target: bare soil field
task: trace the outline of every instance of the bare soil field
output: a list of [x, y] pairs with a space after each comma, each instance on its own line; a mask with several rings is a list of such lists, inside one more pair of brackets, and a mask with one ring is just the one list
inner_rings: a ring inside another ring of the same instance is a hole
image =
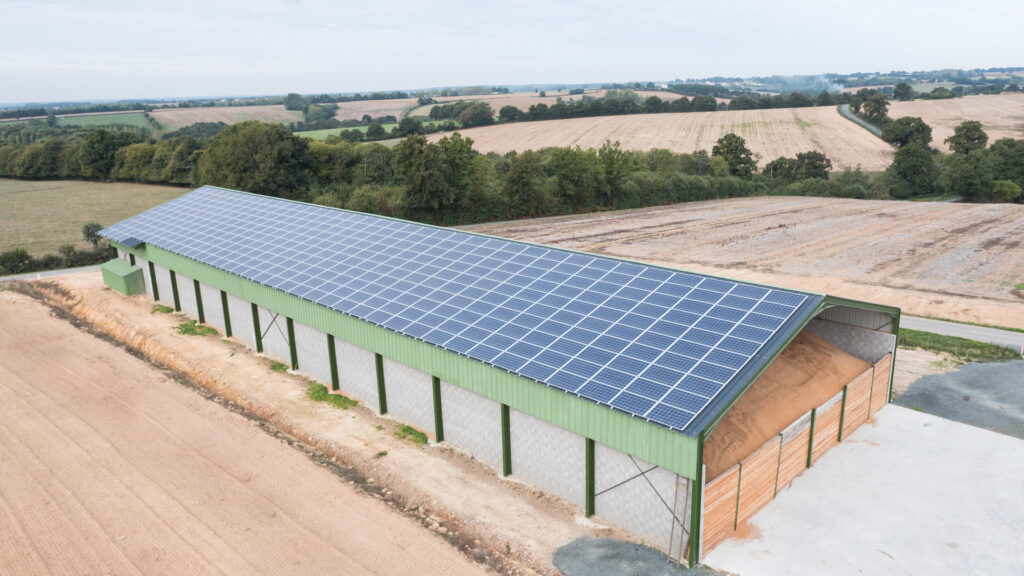
[[1024, 291], [1015, 286], [1024, 282], [1024, 206], [1001, 204], [982, 205], [785, 197], [764, 197], [701, 202], [619, 212], [507, 222], [466, 227], [477, 232], [628, 258], [700, 272], [899, 306], [909, 314], [1024, 328]]
[[889, 113], [892, 118], [911, 116], [920, 117], [932, 128], [933, 146], [939, 149], [950, 151], [944, 140], [953, 134], [954, 128], [961, 123], [969, 120], [980, 121], [989, 138], [989, 144], [1001, 138], [1024, 139], [1024, 94], [1000, 94], [998, 95], [978, 95], [942, 100], [920, 100], [891, 103]]
[[179, 196], [188, 189], [168, 186], [128, 183], [106, 183], [63, 180], [55, 181], [31, 181], [0, 179], [0, 252], [16, 248], [24, 248], [34, 256], [56, 253], [59, 247], [65, 244], [72, 244], [79, 248], [88, 247], [82, 236], [82, 225], [94, 221], [106, 226]]
[[150, 114], [162, 126], [168, 129], [174, 130], [200, 122], [223, 122], [227, 124], [231, 124], [248, 120], [256, 120], [272, 123], [282, 123], [297, 122], [302, 120], [302, 112], [286, 110], [283, 105], [264, 105], [262, 106], [212, 107], [200, 108], [162, 108], [153, 110]]
[[73, 327], [42, 304], [21, 294], [0, 291], [0, 509], [0, 574], [484, 574], [489, 572], [415, 520], [339, 477], [242, 416], [202, 397], [124, 350]]
[[[186, 319], [182, 315], [155, 313], [152, 301], [143, 295], [127, 298], [105, 287], [98, 271], [50, 277], [48, 282], [29, 283], [46, 293], [49, 301], [124, 345], [190, 378], [193, 382], [330, 458], [353, 472], [356, 486], [445, 538], [459, 549], [507, 574], [558, 574], [551, 562], [554, 551], [584, 535], [630, 539], [626, 533], [595, 518], [583, 519], [580, 508], [533, 488], [512, 477], [503, 479], [496, 471], [443, 444], [423, 446], [395, 437], [401, 423], [389, 417], [379, 417], [361, 405], [345, 410], [312, 401], [306, 395], [308, 376], [273, 371], [267, 358], [251, 353], [245, 346], [219, 336], [183, 336], [174, 328]], [[365, 547], [377, 556], [421, 554], [390, 545]], [[328, 482], [321, 487], [319, 496], [305, 496], [315, 507], [342, 496], [331, 494]], [[391, 569], [392, 574], [416, 574], [415, 570]], [[334, 573], [358, 574], [362, 571], [336, 569]], [[422, 560], [429, 572], [435, 564]], [[89, 359], [89, 351], [74, 355]], [[0, 526], [0, 549], [5, 533]]]
[[404, 99], [370, 100], [343, 102], [337, 103], [339, 107], [334, 117], [339, 120], [359, 120], [367, 114], [375, 118], [390, 115], [394, 115], [397, 119], [401, 119], [407, 111], [416, 107], [418, 103], [416, 98], [404, 98]]
[[[530, 92], [468, 96], [439, 97], [435, 99], [438, 103], [445, 103], [459, 101], [480, 100], [488, 103], [496, 115], [503, 106], [511, 105], [525, 112], [530, 106], [542, 103], [549, 106], [555, 104], [559, 98], [566, 102], [579, 100], [584, 96], [599, 98], [606, 94], [607, 90], [588, 90], [582, 95], [569, 95], [567, 91], [547, 91], [546, 96], [542, 97], [537, 93]], [[645, 99], [651, 96], [657, 96], [664, 101], [673, 101], [679, 99], [683, 95], [661, 91], [634, 91], [640, 98]], [[413, 116], [427, 116], [434, 104], [414, 108], [408, 115]], [[720, 102], [728, 102], [728, 99], [715, 98]]]
[[[474, 148], [479, 151], [504, 153], [512, 150], [537, 149], [552, 146], [600, 147], [605, 141], [618, 141], [625, 149], [644, 150], [663, 148], [682, 153], [689, 153], [701, 149], [710, 151], [718, 139], [726, 133], [733, 132], [743, 137], [752, 151], [760, 156], [759, 163], [763, 164], [780, 156], [792, 157], [801, 152], [817, 150], [828, 155], [837, 169], [860, 165], [865, 171], [882, 171], [890, 164], [894, 152], [892, 147], [857, 125], [841, 117], [833, 106], [806, 108], [666, 114], [646, 114], [514, 123], [463, 130], [461, 134], [474, 140]], [[434, 141], [441, 136], [430, 136]]]

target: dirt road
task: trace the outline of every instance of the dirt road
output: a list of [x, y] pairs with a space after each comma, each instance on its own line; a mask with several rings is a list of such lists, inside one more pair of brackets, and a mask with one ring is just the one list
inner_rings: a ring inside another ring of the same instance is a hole
[[485, 574], [487, 570], [414, 521], [352, 486], [244, 418], [178, 384], [147, 363], [52, 316], [47, 308], [26, 296], [0, 290], [0, 574]]
[[480, 225], [467, 228], [482, 233], [629, 258], [701, 272], [900, 306], [908, 314], [1024, 328], [1024, 290], [1016, 287], [1024, 282], [1024, 206], [1000, 204], [983, 205], [781, 197], [763, 197], [691, 203], [629, 211]]

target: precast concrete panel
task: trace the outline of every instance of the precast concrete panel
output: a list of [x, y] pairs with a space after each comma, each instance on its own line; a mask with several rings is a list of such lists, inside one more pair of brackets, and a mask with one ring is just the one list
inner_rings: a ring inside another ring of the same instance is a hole
[[155, 271], [157, 278], [157, 284], [159, 291], [159, 302], [168, 306], [173, 307], [174, 303], [173, 293], [169, 270], [156, 264]]
[[291, 359], [290, 348], [287, 333], [287, 320], [285, 316], [259, 307], [259, 318], [263, 344], [263, 352], [268, 357], [290, 366]]
[[870, 363], [875, 363], [892, 351], [896, 336], [883, 332], [814, 318], [808, 325], [809, 330], [847, 353]]
[[305, 324], [295, 321], [293, 324], [296, 342], [299, 371], [308, 375], [319, 382], [330, 388], [331, 384], [331, 373], [329, 352], [326, 334]]
[[431, 375], [386, 358], [383, 358], [383, 364], [388, 410], [389, 414], [399, 421], [408, 424], [425, 432], [432, 438], [434, 437], [434, 423], [432, 381]]
[[502, 458], [501, 404], [443, 380], [441, 380], [441, 394], [443, 410], [445, 442], [461, 450], [497, 470], [501, 470]]
[[143, 258], [136, 256], [136, 265], [140, 267], [143, 271], [144, 280], [147, 292], [148, 295], [152, 297], [153, 293], [149, 267], [148, 261]]
[[376, 413], [379, 413], [376, 369], [374, 353], [336, 337], [335, 342], [336, 358], [338, 367], [340, 392], [359, 401]]
[[193, 279], [180, 273], [176, 273], [176, 279], [178, 290], [180, 303], [182, 311], [192, 318], [198, 320], [199, 312], [194, 286]]
[[220, 291], [207, 285], [200, 283], [200, 292], [202, 297], [205, 320], [205, 324], [215, 327], [222, 335], [226, 332], [223, 312], [223, 308], [220, 295]]
[[255, 335], [252, 319], [251, 307], [251, 303], [246, 301], [231, 294], [228, 294], [228, 307], [232, 325], [232, 332], [234, 337], [254, 351], [256, 350]]
[[[595, 443], [595, 512], [597, 516], [613, 523], [642, 538], [653, 546], [664, 550], [668, 547], [672, 530], [672, 507], [675, 499], [677, 509], [675, 514], [688, 528], [690, 518], [689, 509], [684, 509], [690, 494], [676, 494], [676, 474], [604, 445]], [[680, 491], [684, 491], [685, 479], [681, 479]], [[675, 537], [678, 543], [679, 528], [677, 525]]]
[[585, 467], [586, 439], [582, 436], [516, 410], [510, 410], [512, 474], [528, 483], [583, 507], [586, 496], [586, 471]]

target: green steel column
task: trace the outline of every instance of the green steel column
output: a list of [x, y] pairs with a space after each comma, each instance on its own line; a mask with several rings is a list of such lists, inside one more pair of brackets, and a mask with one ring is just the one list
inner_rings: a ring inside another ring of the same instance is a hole
[[844, 385], [843, 389], [843, 393], [841, 403], [841, 410], [839, 423], [838, 440], [841, 443], [843, 439], [843, 431], [845, 416], [845, 412], [847, 396], [848, 385]]
[[813, 408], [811, 412], [810, 432], [808, 449], [806, 461], [806, 467], [810, 468], [812, 464], [812, 458], [814, 435], [815, 428], [816, 408]]
[[175, 311], [181, 311], [179, 295], [175, 272], [172, 270], [170, 270], [170, 275], [172, 290], [173, 300]]
[[443, 417], [440, 378], [433, 375], [432, 380], [433, 406], [434, 410], [435, 436], [435, 442], [444, 442], [444, 432]]
[[153, 297], [154, 301], [159, 301], [159, 290], [155, 270], [155, 266], [152, 262], [148, 262], [148, 266], [150, 275], [151, 285], [153, 293]]
[[329, 334], [328, 333], [327, 338], [329, 358], [331, 373], [331, 387], [332, 391], [339, 391], [339, 377], [337, 364], [335, 343], [333, 335]]
[[585, 515], [590, 518], [595, 512], [595, 449], [595, 443], [593, 439], [586, 438], [586, 450], [585, 457], [586, 461], [585, 496]]
[[700, 524], [703, 510], [702, 496], [704, 483], [703, 476], [703, 449], [706, 433], [702, 431], [698, 437], [696, 464], [696, 469], [692, 483], [691, 498], [692, 499], [690, 525], [689, 567], [693, 568], [699, 562], [701, 538], [701, 528]]
[[137, 265], [136, 264], [135, 254], [129, 253], [129, 263], [133, 266]]
[[204, 309], [202, 299], [200, 284], [198, 280], [193, 280], [196, 302], [197, 302], [198, 314], [199, 323], [206, 323]]
[[510, 421], [510, 410], [508, 405], [502, 403], [501, 408], [502, 443], [503, 476], [510, 476], [512, 472], [511, 442]]
[[290, 351], [291, 369], [294, 370], [298, 370], [299, 366], [298, 362], [297, 349], [293, 320], [290, 318], [286, 317], [287, 334], [288, 338]]
[[740, 461], [739, 466], [737, 484], [737, 491], [734, 514], [734, 531], [738, 529], [738, 513], [740, 502], [740, 498], [742, 482], [742, 473], [743, 465]]
[[256, 349], [257, 353], [263, 353], [263, 344], [259, 318], [258, 307], [255, 303], [251, 303], [252, 318], [254, 330]]
[[780, 444], [779, 447], [779, 451], [777, 459], [777, 466], [774, 485], [773, 494], [773, 499], [777, 494], [778, 484], [778, 480], [781, 468], [781, 453], [783, 446], [783, 437], [781, 433], [779, 435]]
[[232, 330], [230, 316], [230, 312], [227, 295], [225, 291], [221, 290], [220, 293], [225, 330], [225, 337], [232, 337]]
[[379, 405], [379, 413], [384, 416], [387, 412], [386, 389], [384, 376], [383, 363], [383, 357], [379, 354], [375, 354], [375, 362], [377, 381], [377, 385]]

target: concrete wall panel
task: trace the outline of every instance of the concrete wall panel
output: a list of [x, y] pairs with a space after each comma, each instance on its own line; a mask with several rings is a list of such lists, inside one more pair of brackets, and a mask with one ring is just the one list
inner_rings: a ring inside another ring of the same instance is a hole
[[144, 280], [146, 288], [147, 294], [152, 297], [153, 293], [148, 261], [141, 257], [137, 256], [136, 259], [136, 265], [140, 267], [143, 271]]
[[814, 319], [808, 325], [808, 329], [817, 335], [848, 353], [869, 363], [875, 363], [892, 351], [895, 340], [894, 335], [849, 325], [824, 320]]
[[581, 507], [585, 506], [585, 438], [519, 411], [510, 410], [512, 475], [547, 492], [557, 495]]
[[247, 346], [254, 351], [256, 350], [254, 327], [252, 322], [251, 305], [250, 303], [231, 294], [228, 294], [228, 304], [232, 325], [233, 337]]
[[397, 420], [410, 425], [425, 432], [432, 438], [434, 437], [434, 424], [432, 382], [431, 375], [386, 358], [384, 358], [383, 363], [388, 409], [389, 414]]
[[202, 297], [206, 324], [214, 327], [222, 334], [226, 334], [222, 302], [221, 301], [220, 291], [207, 285], [200, 283], [200, 289]]
[[376, 413], [379, 411], [375, 362], [373, 352], [349, 343], [339, 338], [335, 338], [335, 345], [338, 368], [340, 392], [362, 403]]
[[[640, 537], [654, 547], [666, 550], [671, 536], [673, 498], [677, 498], [676, 513], [688, 528], [690, 519], [688, 512], [684, 515], [685, 504], [688, 493], [676, 494], [676, 474], [599, 443], [595, 444], [595, 482], [597, 494], [595, 501], [595, 512], [598, 517], [613, 523]], [[686, 480], [682, 479], [680, 490], [685, 493]], [[676, 538], [678, 543], [679, 529], [677, 525]], [[639, 477], [642, 470], [645, 474]]]
[[287, 333], [287, 320], [285, 316], [270, 311], [260, 306], [259, 311], [260, 328], [263, 335], [263, 353], [268, 357], [290, 366], [290, 348]]
[[330, 360], [326, 334], [295, 320], [293, 324], [295, 333], [299, 371], [309, 376], [330, 388], [331, 384], [331, 377]]
[[443, 411], [445, 431], [445, 441], [499, 471], [502, 467], [501, 428], [501, 407], [499, 403], [442, 380], [441, 385]]
[[171, 307], [174, 306], [173, 294], [170, 276], [170, 271], [162, 266], [156, 265], [155, 270], [157, 278], [157, 285], [159, 289], [160, 303]]
[[199, 316], [198, 307], [194, 286], [193, 279], [178, 272], [176, 276], [180, 303], [182, 311], [192, 318], [198, 320]]

